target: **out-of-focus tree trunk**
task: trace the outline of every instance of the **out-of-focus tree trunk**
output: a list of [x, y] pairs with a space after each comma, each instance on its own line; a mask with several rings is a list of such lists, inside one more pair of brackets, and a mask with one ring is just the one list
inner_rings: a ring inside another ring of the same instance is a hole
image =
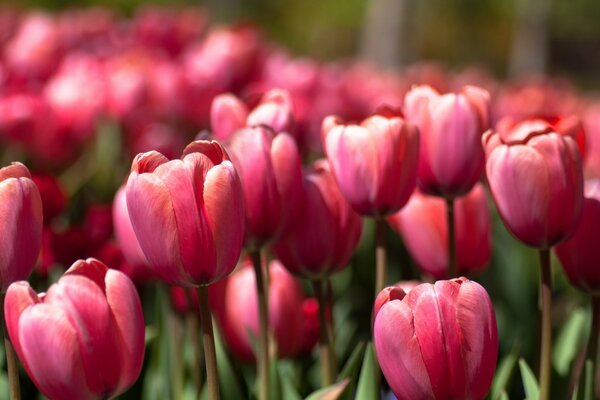
[[360, 55], [363, 59], [384, 67], [401, 67], [406, 65], [412, 60], [415, 46], [413, 23], [416, 0], [368, 0], [366, 7], [365, 21], [363, 27], [360, 45]]
[[549, 27], [548, 22], [551, 9], [552, 0], [517, 0], [517, 17], [515, 33], [513, 39], [511, 54], [509, 64], [509, 73], [511, 77], [515, 77], [532, 74], [542, 74], [546, 71], [548, 56], [548, 35]]

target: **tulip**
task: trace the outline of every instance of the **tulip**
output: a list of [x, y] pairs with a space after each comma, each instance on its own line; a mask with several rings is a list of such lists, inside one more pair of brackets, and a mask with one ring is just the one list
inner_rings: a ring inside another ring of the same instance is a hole
[[42, 202], [44, 221], [44, 225], [48, 225], [52, 220], [62, 213], [66, 206], [67, 202], [66, 194], [57, 178], [50, 174], [39, 172], [32, 173], [32, 179], [39, 190]]
[[41, 392], [49, 398], [58, 400], [111, 398], [126, 391], [137, 379], [141, 371], [144, 354], [144, 321], [141, 303], [134, 285], [127, 276], [118, 271], [109, 269], [101, 262], [95, 259], [76, 261], [59, 280], [44, 294], [36, 294], [26, 281], [13, 283], [7, 291], [4, 309], [7, 329], [16, 351], [28, 374]]
[[[447, 218], [444, 201], [438, 197], [430, 196], [417, 192], [411, 198], [408, 203], [402, 210], [388, 218], [388, 222], [395, 231], [401, 235], [409, 252], [422, 271], [438, 279], [445, 279], [448, 275], [448, 235]], [[457, 264], [459, 274], [481, 271], [491, 259], [491, 225], [490, 214], [484, 190], [482, 184], [476, 184], [469, 194], [456, 200], [455, 207]]]
[[40, 251], [42, 236], [43, 218], [41, 197], [38, 189], [31, 177], [29, 170], [23, 164], [16, 162], [10, 165], [0, 169], [0, 229], [3, 233], [3, 239], [0, 245], [0, 284], [2, 293], [6, 290], [10, 284], [16, 281], [27, 279], [33, 269]]
[[[315, 345], [317, 340], [318, 324], [315, 299], [306, 299], [300, 284], [284, 267], [279, 261], [274, 260], [269, 263], [267, 270], [269, 274], [269, 328], [273, 334], [278, 356], [283, 358], [291, 357], [310, 350]], [[224, 299], [225, 308], [224, 313], [217, 318], [224, 331], [229, 333], [224, 335], [228, 345], [236, 357], [246, 361], [253, 360], [253, 337], [259, 337], [258, 297], [255, 282], [255, 275], [249, 260], [227, 278]]]
[[169, 160], [160, 153], [153, 151], [140, 154], [134, 159], [126, 189], [128, 211], [136, 236], [152, 270], [163, 280], [169, 283], [186, 287], [206, 285], [223, 278], [233, 270], [241, 252], [243, 237], [244, 210], [242, 189], [237, 173], [221, 145], [217, 142], [197, 141], [187, 146], [180, 160]]
[[236, 132], [230, 139], [227, 146], [228, 151], [240, 177], [244, 193], [246, 216], [245, 242], [247, 247], [251, 249], [260, 248], [268, 242], [278, 239], [289, 226], [291, 217], [296, 214], [302, 187], [302, 177], [301, 160], [295, 143], [292, 137], [285, 133], [275, 136], [273, 132], [263, 127], [258, 126], [253, 128], [247, 128]]
[[489, 131], [484, 135], [483, 140], [487, 155], [486, 173], [491, 191], [502, 220], [512, 234], [527, 245], [542, 249], [547, 249], [568, 237], [575, 229], [579, 221], [583, 199], [582, 161], [575, 141], [569, 137], [564, 137], [552, 131], [549, 124], [541, 120], [528, 120], [509, 127], [503, 127], [499, 132]]
[[322, 140], [333, 174], [341, 192], [357, 213], [362, 215], [376, 217], [386, 216], [399, 210], [408, 200], [415, 187], [418, 158], [419, 134], [416, 128], [397, 115], [376, 114], [366, 119], [359, 125], [344, 125], [338, 117], [330, 116], [323, 121]]
[[387, 300], [376, 310], [373, 335], [376, 354], [382, 371], [398, 400], [429, 399], [484, 399], [491, 385], [498, 355], [498, 341], [496, 321], [492, 303], [485, 289], [478, 284], [465, 278], [459, 278], [446, 281], [439, 281], [434, 284], [425, 283], [413, 288], [407, 295], [401, 288], [393, 288]]
[[441, 95], [429, 86], [418, 86], [409, 91], [405, 97], [404, 110], [406, 119], [418, 127], [421, 134], [421, 140], [418, 177], [418, 186], [424, 193], [449, 198], [465, 195], [480, 178], [484, 168], [485, 156], [480, 144], [482, 135], [489, 125], [489, 93], [483, 89], [467, 85], [458, 93]]

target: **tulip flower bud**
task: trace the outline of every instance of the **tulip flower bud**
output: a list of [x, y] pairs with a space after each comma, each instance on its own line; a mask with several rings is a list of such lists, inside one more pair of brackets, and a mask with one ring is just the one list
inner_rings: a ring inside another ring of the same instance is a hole
[[96, 258], [76, 261], [63, 276], [43, 294], [36, 294], [26, 281], [16, 282], [9, 287], [5, 300], [6, 326], [16, 352], [26, 371], [40, 391], [49, 398], [57, 400], [111, 398], [122, 393], [132, 385], [140, 374], [144, 355], [144, 321], [141, 303], [134, 285], [125, 274], [108, 268]]
[[323, 146], [329, 160], [333, 174], [341, 192], [357, 213], [362, 215], [378, 217], [388, 215], [397, 211], [407, 202], [416, 185], [416, 176], [418, 161], [419, 135], [418, 130], [398, 115], [387, 116], [382, 113], [374, 115], [366, 119], [359, 125], [344, 125], [337, 117], [331, 116], [324, 119], [321, 134]]
[[393, 288], [389, 296], [389, 301], [385, 302], [376, 310], [373, 335], [376, 354], [382, 371], [393, 392], [399, 400], [428, 399], [467, 399], [480, 400], [485, 397], [491, 385], [497, 361], [498, 343], [496, 320], [492, 303], [485, 289], [478, 284], [465, 278], [459, 278], [447, 281], [439, 281], [434, 284], [425, 283], [414, 288], [407, 294], [401, 288]]
[[318, 160], [313, 164], [313, 168], [305, 173], [300, 208], [294, 219], [287, 235], [274, 245], [274, 250], [279, 258], [288, 270], [295, 274], [311, 279], [323, 279], [345, 267], [358, 243], [362, 228], [362, 220], [359, 215], [355, 213], [339, 191], [326, 160]]
[[137, 238], [151, 268], [160, 279], [172, 284], [186, 287], [209, 284], [226, 276], [234, 269], [240, 255], [244, 234], [244, 204], [242, 187], [235, 169], [221, 145], [214, 141], [196, 141], [187, 146], [181, 159], [170, 161], [160, 153], [154, 151], [140, 154], [134, 159], [126, 189], [128, 212]]
[[499, 126], [499, 132], [487, 131], [483, 138], [483, 142], [487, 155], [486, 173], [491, 192], [502, 220], [512, 234], [527, 245], [542, 249], [551, 247], [569, 236], [575, 229], [579, 221], [583, 200], [583, 184], [582, 161], [575, 141], [567, 136], [562, 136], [552, 131], [548, 123], [541, 120], [529, 120], [510, 126]]
[[289, 134], [283, 133], [275, 136], [273, 132], [264, 127], [257, 126], [253, 128], [246, 128], [235, 132], [228, 142], [227, 149], [239, 175], [244, 192], [246, 217], [246, 246], [256, 249], [271, 241], [278, 239], [284, 230], [289, 227], [291, 217], [297, 213], [302, 185], [302, 166], [300, 156], [296, 145], [293, 139]]
[[600, 295], [600, 269], [598, 265], [600, 261], [600, 246], [598, 246], [598, 237], [600, 237], [600, 179], [586, 181], [581, 221], [571, 237], [555, 247], [555, 252], [559, 259], [568, 278], [573, 285], [596, 296]]
[[23, 164], [17, 162], [0, 169], [0, 229], [3, 238], [0, 242], [0, 290], [5, 291], [12, 282], [26, 279], [32, 271], [39, 254], [41, 246], [43, 222], [42, 203], [39, 191], [32, 179], [29, 170]]
[[427, 194], [452, 198], [466, 194], [480, 178], [484, 168], [485, 158], [481, 143], [481, 136], [489, 125], [489, 109], [490, 97], [488, 92], [483, 89], [471, 86], [464, 87], [460, 93], [441, 95], [429, 86], [417, 86], [407, 93], [405, 98], [404, 109], [407, 120], [416, 125], [420, 129], [421, 140], [418, 176], [418, 184], [420, 189]]
[[[446, 207], [444, 200], [438, 197], [428, 196], [417, 191], [402, 210], [388, 218], [389, 225], [401, 235], [412, 257], [423, 271], [437, 279], [443, 279], [447, 277], [448, 271], [448, 234]], [[458, 273], [477, 272], [486, 266], [491, 256], [491, 220], [484, 189], [481, 184], [476, 184], [470, 193], [455, 200], [455, 229]]]
[[[278, 260], [270, 261], [268, 268], [269, 274], [269, 321], [270, 329], [274, 335], [278, 356], [283, 358], [297, 355], [304, 351], [309, 351], [316, 343], [318, 336], [318, 316], [316, 312], [305, 311], [305, 304], [306, 300], [301, 285], [284, 267]], [[255, 281], [255, 276], [251, 263], [247, 262], [227, 278], [224, 298], [225, 302], [224, 315], [216, 314], [223, 330], [227, 330], [228, 334], [224, 335], [225, 340], [236, 357], [246, 361], [254, 360], [252, 343], [259, 335], [258, 299]], [[307, 333], [313, 342], [307, 343], [306, 338]]]
[[279, 89], [273, 89], [263, 95], [259, 103], [249, 114], [247, 118], [247, 126], [265, 125], [271, 128], [274, 132], [279, 133], [283, 132], [292, 133], [294, 124], [293, 107], [290, 94], [286, 91]]
[[239, 98], [232, 94], [221, 94], [214, 99], [211, 105], [210, 115], [212, 131], [215, 137], [220, 140], [226, 140], [233, 132], [246, 126], [246, 121], [248, 114], [248, 108]]

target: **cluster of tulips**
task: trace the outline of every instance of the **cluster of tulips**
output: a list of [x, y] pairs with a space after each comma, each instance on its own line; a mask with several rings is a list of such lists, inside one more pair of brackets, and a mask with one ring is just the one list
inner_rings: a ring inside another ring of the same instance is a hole
[[[484, 399], [491, 389], [499, 352], [498, 328], [492, 299], [482, 284], [470, 279], [488, 266], [492, 253], [492, 200], [503, 223], [516, 239], [540, 252], [540, 298], [539, 399], [551, 399], [552, 279], [550, 252], [553, 248], [571, 284], [591, 295], [593, 316], [581, 379], [576, 375], [573, 391], [594, 397], [600, 316], [600, 267], [600, 160], [600, 104], [580, 96], [563, 81], [538, 79], [500, 84], [479, 70], [452, 74], [437, 66], [422, 63], [397, 74], [350, 61], [329, 63], [294, 57], [264, 39], [252, 25], [210, 28], [206, 16], [198, 10], [148, 9], [125, 21], [100, 8], [53, 15], [5, 10], [0, 15], [0, 134], [4, 159], [20, 159], [0, 170], [0, 278], [10, 399], [20, 399], [18, 359], [39, 391], [50, 399], [105, 399], [121, 395], [135, 383], [143, 369], [148, 338], [140, 292], [160, 281], [169, 285], [173, 312], [191, 318], [194, 393], [217, 399], [228, 389], [219, 385], [223, 358], [217, 357], [213, 319], [231, 357], [256, 366], [256, 386], [249, 391], [261, 400], [277, 398], [277, 359], [307, 355], [318, 343], [322, 389], [311, 398], [377, 398], [389, 388], [398, 399]], [[352, 299], [372, 308], [372, 319], [360, 322], [372, 332], [361, 373], [374, 389], [370, 392], [339, 364], [334, 335], [345, 327], [335, 325], [335, 278], [348, 267], [366, 230], [362, 221], [373, 220], [375, 243], [373, 276], [375, 296]], [[389, 227], [400, 237], [421, 274], [419, 281], [389, 282]], [[204, 357], [206, 380], [198, 362]], [[128, 175], [118, 168], [131, 165]]]

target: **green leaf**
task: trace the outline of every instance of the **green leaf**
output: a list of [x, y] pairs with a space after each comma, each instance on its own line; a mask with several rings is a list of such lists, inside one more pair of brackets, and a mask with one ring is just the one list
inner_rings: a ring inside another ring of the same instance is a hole
[[344, 393], [343, 398], [350, 399], [352, 395], [360, 365], [363, 358], [366, 346], [366, 342], [360, 342], [355, 348], [346, 363], [341, 372], [339, 376], [340, 379], [346, 379], [346, 378], [350, 380], [349, 388]]
[[322, 389], [316, 391], [309, 395], [305, 400], [335, 400], [339, 399], [341, 395], [345, 390], [349, 384], [349, 380], [346, 379], [340, 382]]
[[223, 344], [221, 336], [215, 324], [213, 322], [213, 328], [215, 331], [215, 343], [218, 372], [221, 397], [224, 399], [242, 399], [247, 397], [242, 389], [236, 373], [228, 357]]
[[366, 347], [364, 357], [357, 388], [356, 395], [356, 399], [379, 399], [379, 389], [380, 373], [373, 348], [373, 344], [369, 342]]
[[506, 394], [506, 389], [509, 384], [517, 363], [520, 351], [520, 345], [514, 345], [510, 353], [505, 356], [501, 361], [496, 371], [492, 387], [490, 393], [490, 399], [494, 400], [498, 400], [502, 397], [503, 393]]
[[536, 378], [528, 365], [525, 360], [521, 358], [519, 361], [519, 365], [523, 384], [525, 391], [527, 400], [535, 400], [539, 399], [539, 386]]
[[284, 370], [279, 370], [279, 374], [281, 379], [281, 385], [282, 395], [283, 399], [288, 400], [302, 400], [301, 396], [298, 392], [288, 371]]
[[577, 308], [570, 316], [559, 333], [553, 348], [552, 359], [553, 365], [559, 374], [564, 377], [567, 376], [571, 368], [572, 363], [583, 343], [584, 338], [587, 331], [586, 329], [588, 316], [586, 310], [582, 308]]
[[507, 394], [506, 391], [502, 391], [499, 397], [499, 400], [510, 400], [510, 399]]
[[280, 376], [279, 371], [278, 361], [276, 357], [270, 357], [269, 366], [269, 399], [274, 400], [280, 400], [282, 397], [282, 393], [281, 380]]
[[582, 396], [577, 396], [581, 399], [586, 400], [594, 400], [594, 378], [593, 373], [594, 369], [592, 360], [587, 359], [585, 363], [583, 378], [583, 386], [578, 387], [578, 390]]

